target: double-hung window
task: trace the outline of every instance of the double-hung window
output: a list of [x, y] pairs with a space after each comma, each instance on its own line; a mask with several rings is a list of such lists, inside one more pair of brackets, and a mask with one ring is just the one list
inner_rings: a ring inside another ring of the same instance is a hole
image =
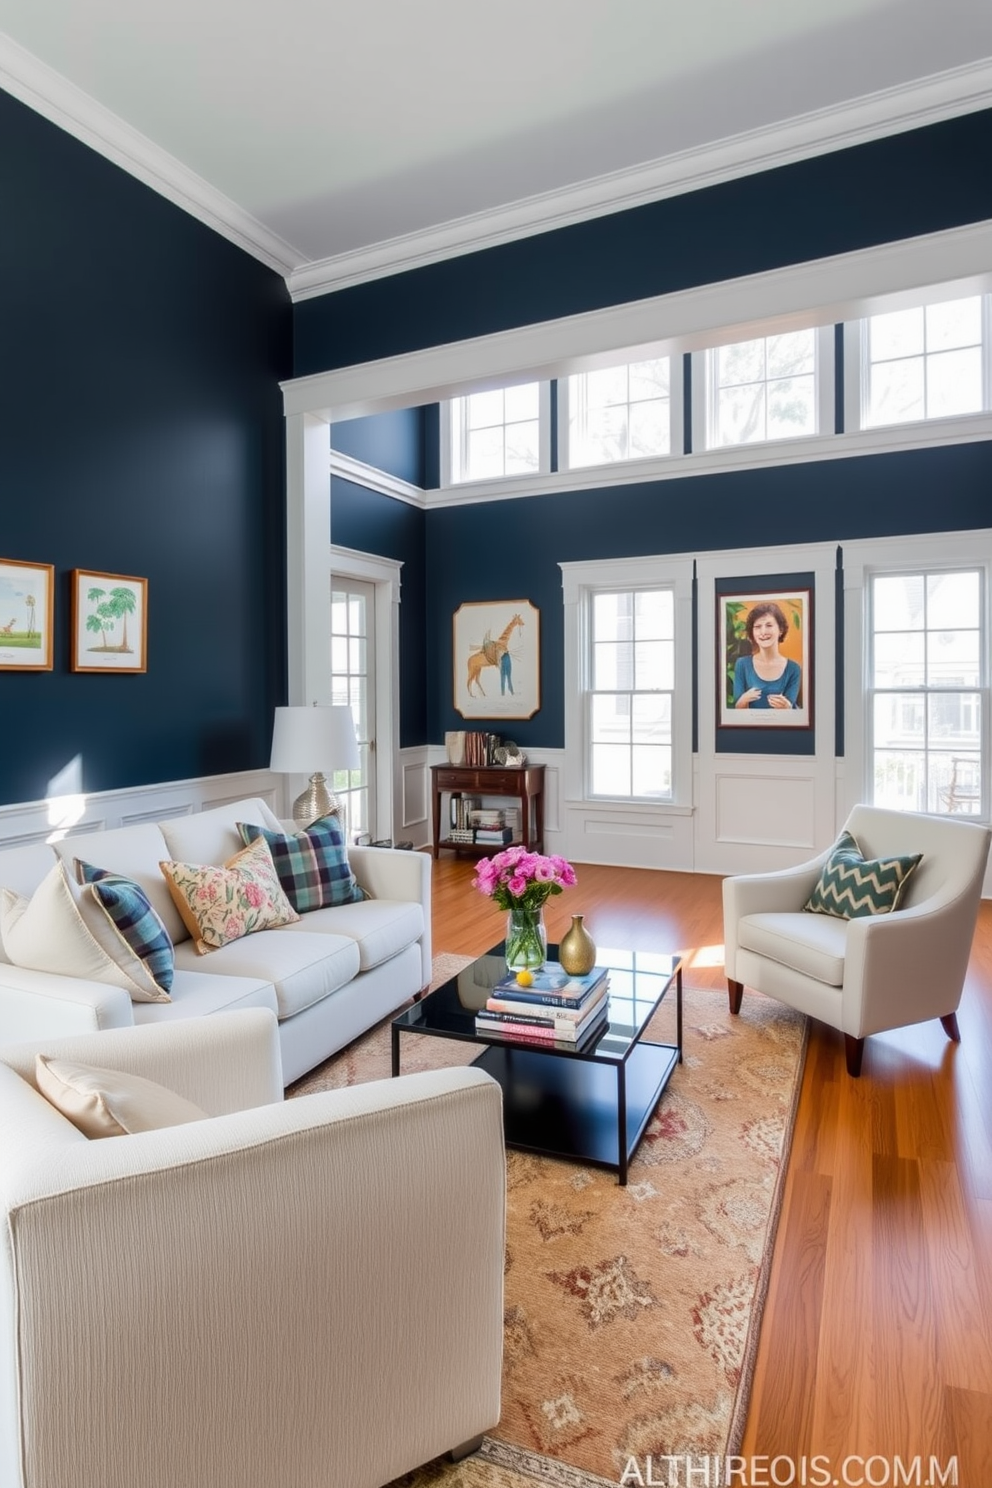
[[988, 659], [985, 635], [986, 575], [984, 565], [941, 570], [876, 573], [869, 577], [869, 732], [874, 804], [909, 811], [987, 817], [988, 808]]
[[673, 587], [596, 590], [588, 594], [588, 684], [586, 689], [588, 797], [662, 802], [673, 800], [673, 707], [675, 683], [675, 597]]
[[442, 427], [444, 432], [442, 478], [444, 485], [537, 474], [550, 469], [550, 400], [549, 383], [531, 382], [469, 394], [451, 399], [445, 406]]
[[669, 456], [673, 451], [673, 419], [680, 417], [681, 401], [677, 395], [673, 400], [673, 358], [665, 356], [570, 375], [559, 382], [562, 464], [566, 469]]

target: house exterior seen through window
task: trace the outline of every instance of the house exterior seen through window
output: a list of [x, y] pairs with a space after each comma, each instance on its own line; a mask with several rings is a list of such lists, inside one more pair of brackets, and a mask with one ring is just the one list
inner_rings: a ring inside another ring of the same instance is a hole
[[895, 809], [979, 817], [985, 815], [987, 666], [983, 633], [984, 569], [973, 569], [874, 575], [870, 581], [869, 717], [874, 804]]
[[595, 591], [589, 594], [587, 681], [589, 796], [665, 801], [673, 799], [673, 757], [672, 724], [675, 671], [675, 603], [672, 588]]

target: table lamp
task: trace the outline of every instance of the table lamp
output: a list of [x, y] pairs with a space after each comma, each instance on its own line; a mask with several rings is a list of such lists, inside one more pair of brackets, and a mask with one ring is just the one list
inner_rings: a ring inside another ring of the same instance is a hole
[[295, 822], [308, 825], [318, 818], [333, 812], [340, 814], [340, 803], [328, 787], [324, 772], [359, 769], [360, 762], [353, 716], [349, 706], [314, 706], [279, 706], [275, 711], [270, 767], [274, 772], [288, 774], [309, 774], [309, 785], [293, 803], [292, 814]]

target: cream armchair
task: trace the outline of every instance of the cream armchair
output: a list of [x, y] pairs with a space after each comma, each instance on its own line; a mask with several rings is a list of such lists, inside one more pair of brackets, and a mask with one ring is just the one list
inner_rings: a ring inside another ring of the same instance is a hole
[[728, 878], [723, 884], [725, 959], [731, 1013], [739, 1013], [745, 984], [844, 1032], [848, 1073], [859, 1075], [866, 1036], [938, 1017], [950, 1039], [960, 1040], [956, 1015], [964, 983], [992, 833], [986, 827], [960, 820], [892, 811], [862, 805], [854, 808], [846, 824], [867, 858], [923, 853], [922, 861], [909, 879], [903, 901], [894, 913], [846, 920], [801, 911], [830, 852], [789, 870]]
[[[0, 1294], [0, 1481], [8, 1488], [271, 1488], [321, 1484], [374, 1488], [449, 1450], [471, 1449], [500, 1416], [505, 1175], [500, 1090], [488, 1076], [467, 1068], [413, 1076], [284, 1101], [276, 1019], [261, 1009], [0, 1048], [0, 1187], [5, 1225]], [[166, 1129], [90, 1142], [44, 1100], [34, 1084], [35, 1052], [145, 1075], [209, 1111], [209, 1119]]]

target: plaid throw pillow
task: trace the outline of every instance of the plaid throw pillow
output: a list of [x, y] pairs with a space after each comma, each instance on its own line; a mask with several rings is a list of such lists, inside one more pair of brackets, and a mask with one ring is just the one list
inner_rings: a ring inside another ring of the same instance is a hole
[[921, 860], [923, 854], [869, 860], [865, 859], [855, 838], [845, 830], [833, 848], [804, 910], [846, 919], [890, 913], [898, 908], [910, 878]]
[[171, 991], [174, 972], [174, 948], [166, 927], [139, 885], [124, 877], [77, 859], [73, 865], [79, 884], [92, 885], [92, 894], [113, 922], [122, 937], [146, 967], [154, 982], [167, 993]]
[[344, 835], [337, 815], [327, 815], [294, 835], [286, 835], [252, 824], [238, 823], [238, 830], [247, 845], [261, 836], [268, 844], [282, 888], [293, 907], [301, 914], [324, 907], [342, 905], [367, 898], [350, 869]]

